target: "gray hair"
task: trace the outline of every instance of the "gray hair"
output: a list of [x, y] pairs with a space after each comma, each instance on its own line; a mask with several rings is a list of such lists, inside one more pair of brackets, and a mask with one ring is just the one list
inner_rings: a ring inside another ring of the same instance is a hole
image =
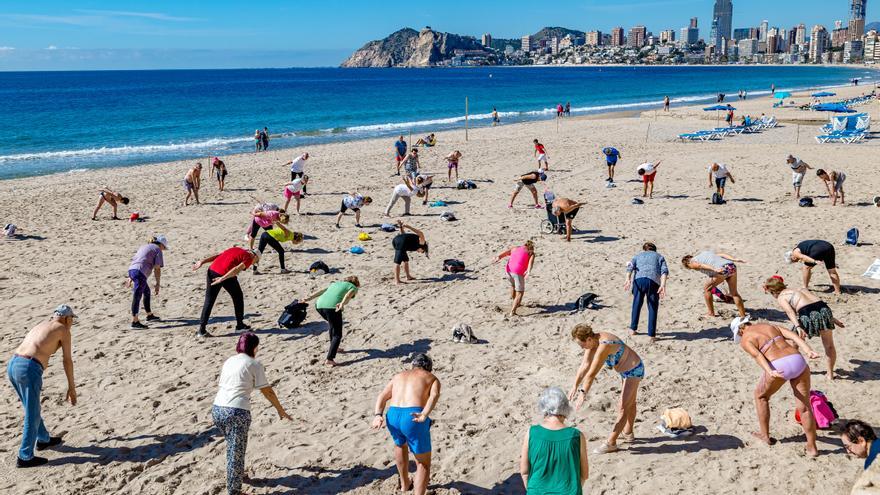
[[551, 387], [543, 390], [538, 401], [538, 410], [545, 416], [559, 416], [568, 417], [571, 412], [571, 406], [565, 393], [559, 387]]
[[432, 372], [433, 366], [433, 361], [427, 354], [423, 353], [417, 353], [412, 357], [411, 362], [413, 368], [420, 368], [428, 372]]

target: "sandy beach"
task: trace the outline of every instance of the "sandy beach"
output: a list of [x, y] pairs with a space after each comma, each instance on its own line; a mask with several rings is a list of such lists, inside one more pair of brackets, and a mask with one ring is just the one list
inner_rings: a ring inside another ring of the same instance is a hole
[[[243, 241], [256, 200], [279, 202], [289, 174], [285, 162], [308, 150], [309, 194], [290, 226], [308, 237], [287, 255], [291, 275], [279, 275], [276, 254], [268, 249], [260, 265], [263, 275], [241, 274], [247, 319], [261, 338], [259, 361], [294, 422], [280, 422], [270, 404], [256, 394], [247, 452], [247, 494], [391, 494], [398, 487], [389, 434], [369, 428], [375, 396], [413, 352], [429, 352], [443, 387], [433, 426], [434, 463], [429, 493], [442, 494], [522, 494], [518, 460], [523, 433], [539, 419], [535, 403], [544, 386], [570, 387], [583, 353], [568, 333], [580, 321], [622, 337], [643, 358], [647, 372], [639, 393], [636, 442], [616, 454], [590, 455], [590, 477], [584, 492], [645, 494], [846, 493], [862, 469], [861, 461], [847, 458], [835, 433], [820, 430], [818, 459], [803, 456], [803, 431], [792, 419], [794, 401], [787, 387], [772, 398], [771, 432], [781, 443], [769, 448], [750, 437], [757, 428], [752, 392], [761, 372], [752, 359], [731, 342], [728, 324], [736, 308], [722, 304], [717, 318], [704, 317], [700, 274], [682, 269], [680, 258], [710, 247], [746, 260], [739, 268], [740, 291], [753, 318], [783, 323], [785, 317], [759, 285], [775, 272], [798, 285], [799, 266], [782, 264], [783, 253], [804, 239], [827, 239], [836, 246], [844, 294], [833, 296], [825, 270], [815, 270], [812, 285], [847, 327], [835, 333], [840, 381], [826, 380], [823, 360], [812, 361], [813, 387], [826, 393], [842, 416], [880, 425], [877, 400], [880, 282], [860, 276], [880, 253], [880, 209], [869, 203], [880, 191], [880, 138], [852, 145], [818, 144], [813, 138], [828, 115], [773, 107], [769, 96], [736, 102], [737, 113], [776, 115], [782, 123], [778, 128], [701, 143], [680, 143], [677, 134], [712, 127], [714, 116], [692, 106], [599, 118], [578, 118], [470, 129], [437, 133], [439, 146], [423, 150], [422, 167], [437, 174], [432, 196], [450, 203], [450, 208], [430, 208], [414, 201], [410, 223], [426, 231], [432, 257], [413, 256], [412, 271], [419, 281], [400, 287], [392, 285], [392, 235], [380, 231], [381, 215], [395, 184], [391, 137], [224, 157], [230, 173], [224, 194], [206, 172], [200, 206], [183, 207], [181, 180], [193, 161], [89, 171], [0, 182], [0, 220], [17, 224], [24, 240], [0, 241], [0, 354], [5, 364], [27, 331], [62, 303], [70, 303], [80, 316], [73, 330], [78, 406], [64, 404], [65, 379], [58, 354], [44, 375], [43, 416], [52, 434], [66, 432], [64, 445], [49, 454], [50, 465], [32, 470], [14, 469], [23, 413], [8, 379], [0, 395], [0, 493], [112, 493], [185, 495], [225, 493], [225, 445], [209, 416], [220, 367], [235, 350], [231, 299], [223, 292], [215, 306], [208, 341], [194, 338], [204, 295], [204, 270], [192, 273], [192, 262]], [[658, 342], [628, 334], [631, 295], [623, 290], [626, 264], [647, 240], [655, 243], [670, 265], [669, 296], [661, 303]], [[348, 307], [339, 369], [324, 368], [328, 328], [312, 307], [303, 328], [279, 329], [275, 321], [286, 304], [349, 274], [360, 277], [361, 291]], [[536, 137], [546, 145], [550, 159], [549, 188], [558, 195], [585, 201], [571, 244], [538, 230], [546, 212], [534, 209], [525, 189], [511, 211], [506, 206], [516, 175], [535, 169], [531, 141]], [[154, 311], [165, 320], [145, 331], [128, 330], [130, 293], [122, 284], [133, 253], [155, 233], [169, 236], [160, 295], [153, 299]], [[590, 452], [605, 439], [615, 419], [620, 383], [617, 373], [601, 371], [586, 404], [572, 421], [588, 436]], [[532, 238], [539, 256], [528, 280], [522, 316], [506, 319], [508, 288], [503, 263], [492, 264], [493, 255]], [[811, 171], [802, 194], [816, 198], [817, 208], [799, 208], [792, 196], [789, 152], [815, 167], [846, 171], [846, 206], [832, 208], [823, 184]], [[655, 429], [661, 413], [672, 406], [688, 409], [700, 433], [684, 440], [667, 439]], [[120, 191], [132, 200], [119, 216], [138, 211], [146, 222], [109, 221], [109, 208], [90, 220], [101, 186]], [[343, 193], [356, 188], [376, 201], [363, 210], [363, 230], [348, 215], [337, 230], [332, 223]], [[707, 167], [714, 161], [727, 163], [737, 182], [727, 186], [727, 205], [710, 206]], [[652, 200], [630, 204], [642, 192], [635, 167], [648, 160], [662, 160]], [[445, 155], [456, 149], [463, 153], [460, 174], [478, 184], [477, 190], [458, 190], [446, 182]], [[616, 188], [606, 190], [603, 145], [621, 149]], [[604, 308], [571, 315], [569, 305], [585, 292], [598, 293]], [[482, 342], [473, 346], [451, 342], [452, 326], [467, 322]], [[440, 270], [446, 257], [464, 260], [469, 271], [453, 277]], [[305, 270], [319, 259], [340, 272], [312, 279]], [[857, 225], [864, 246], [844, 246], [845, 232]], [[857, 108], [880, 119], [880, 105], [875, 102]], [[870, 87], [837, 89], [839, 96], [860, 94]], [[439, 221], [443, 210], [453, 209], [460, 221]], [[346, 253], [353, 245], [363, 245], [364, 255]], [[374, 240], [357, 242], [362, 230]]]

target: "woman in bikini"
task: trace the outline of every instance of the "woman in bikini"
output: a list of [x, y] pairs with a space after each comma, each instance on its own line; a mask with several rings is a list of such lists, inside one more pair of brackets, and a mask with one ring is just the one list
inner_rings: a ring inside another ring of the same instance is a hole
[[633, 424], [637, 411], [636, 407], [638, 388], [645, 373], [645, 369], [641, 358], [618, 337], [608, 332], [594, 332], [589, 324], [578, 324], [572, 329], [571, 334], [576, 343], [586, 351], [569, 395], [570, 400], [575, 401], [575, 410], [579, 409], [585, 400], [596, 377], [604, 364], [620, 374], [622, 381], [622, 388], [617, 420], [606, 442], [593, 452], [599, 454], [611, 453], [619, 450], [617, 443], [619, 437], [623, 443], [634, 441]]
[[[768, 445], [776, 444], [776, 440], [770, 436], [769, 429], [770, 411], [769, 400], [786, 382], [790, 382], [800, 416], [807, 443], [806, 454], [812, 457], [819, 455], [816, 445], [816, 426], [810, 404], [810, 370], [806, 361], [799, 351], [803, 351], [811, 360], [820, 357], [798, 335], [784, 328], [764, 323], [754, 325], [747, 316], [735, 318], [730, 325], [734, 342], [751, 355], [763, 371], [754, 393], [754, 397], [760, 430], [751, 434]], [[794, 342], [796, 347], [788, 343]]]
[[794, 289], [788, 288], [781, 276], [775, 275], [768, 279], [763, 286], [764, 292], [772, 295], [781, 309], [785, 312], [789, 320], [792, 324], [791, 329], [797, 332], [802, 339], [820, 336], [825, 352], [827, 360], [827, 377], [832, 380], [836, 377], [834, 370], [836, 359], [836, 350], [833, 338], [833, 331], [836, 325], [843, 328], [844, 324], [833, 316], [832, 312], [826, 303], [821, 300], [806, 288]]
[[730, 297], [736, 305], [739, 316], [746, 316], [743, 301], [737, 290], [737, 267], [735, 263], [744, 263], [744, 261], [723, 253], [715, 253], [711, 251], [703, 251], [694, 256], [688, 255], [683, 257], [681, 261], [684, 268], [700, 271], [710, 278], [704, 283], [703, 292], [704, 299], [707, 309], [707, 316], [716, 317], [714, 308], [713, 297], [716, 288], [722, 283], [726, 281]]
[[99, 201], [93, 213], [92, 220], [97, 220], [97, 215], [102, 206], [106, 203], [112, 207], [113, 213], [112, 220], [119, 220], [117, 213], [117, 207], [119, 202], [125, 205], [129, 205], [129, 199], [118, 193], [105, 188], [99, 191]]

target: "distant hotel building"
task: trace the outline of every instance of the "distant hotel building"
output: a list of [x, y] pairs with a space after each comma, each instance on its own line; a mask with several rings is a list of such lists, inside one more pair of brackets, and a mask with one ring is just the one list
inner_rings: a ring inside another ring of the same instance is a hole
[[663, 30], [660, 34], [659, 41], [661, 44], [674, 43], [675, 41], [675, 31], [670, 29], [671, 30]]
[[812, 28], [809, 50], [810, 63], [818, 63], [822, 62], [823, 56], [828, 39], [828, 33], [824, 26], [816, 25]]
[[645, 26], [636, 26], [630, 29], [628, 41], [628, 46], [635, 48], [641, 48], [645, 46], [647, 35], [647, 31]]
[[751, 28], [738, 28], [733, 30], [733, 35], [732, 39], [738, 42], [741, 40], [750, 38]]
[[529, 35], [527, 35], [522, 37], [521, 46], [521, 50], [526, 53], [528, 53], [532, 51], [532, 37]]
[[865, 35], [863, 44], [864, 60], [865, 63], [880, 64], [880, 36], [877, 31], [871, 30]]
[[593, 31], [586, 33], [586, 45], [591, 46], [599, 46], [603, 44], [603, 36], [601, 31]]
[[487, 34], [483, 34], [481, 40], [481, 44], [486, 47], [491, 47], [492, 42], [492, 38], [491, 34], [485, 33]]
[[689, 27], [682, 28], [680, 32], [680, 45], [683, 47], [691, 46], [697, 44], [699, 40], [699, 32], [697, 24], [698, 20], [695, 16], [690, 21]]
[[624, 29], [621, 27], [616, 27], [611, 30], [611, 46], [623, 46], [625, 43]]
[[865, 26], [866, 4], [867, 0], [851, 0], [850, 19], [848, 26], [849, 35], [849, 39], [853, 41], [857, 40], [861, 40], [864, 34]]

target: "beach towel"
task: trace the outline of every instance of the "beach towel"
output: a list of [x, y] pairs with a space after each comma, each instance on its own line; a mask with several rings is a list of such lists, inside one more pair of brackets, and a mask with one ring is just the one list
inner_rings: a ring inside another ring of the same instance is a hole
[[441, 200], [437, 200], [432, 202], [428, 205], [431, 207], [444, 207], [448, 204]]
[[880, 259], [875, 259], [875, 261], [871, 264], [863, 275], [863, 276], [869, 278], [876, 280], [880, 280]]
[[383, 223], [380, 228], [384, 231], [389, 232], [393, 232], [397, 230], [397, 226], [396, 228], [393, 224]]

